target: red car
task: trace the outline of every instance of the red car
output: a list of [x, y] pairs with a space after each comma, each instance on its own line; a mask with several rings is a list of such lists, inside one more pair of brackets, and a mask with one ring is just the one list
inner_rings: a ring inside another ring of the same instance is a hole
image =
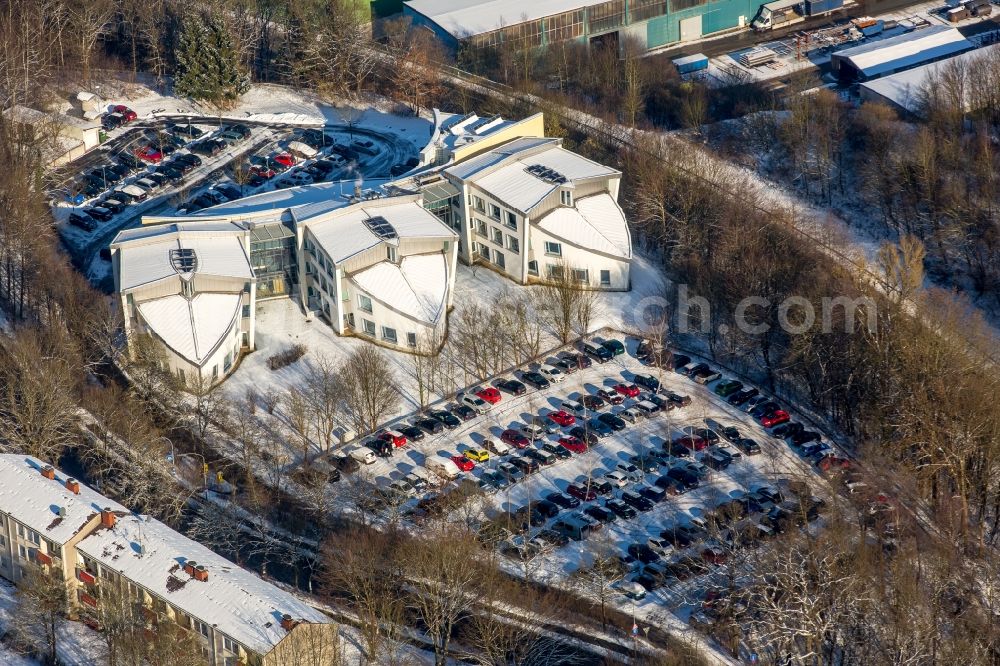
[[465, 472], [472, 471], [475, 466], [474, 462], [464, 456], [459, 455], [455, 455], [450, 458], [458, 467], [461, 471]]
[[270, 179], [277, 175], [276, 171], [272, 169], [255, 165], [251, 167], [250, 171], [255, 174], [265, 179]]
[[595, 492], [578, 484], [570, 484], [566, 489], [566, 493], [582, 501], [591, 501], [595, 500], [597, 496]]
[[575, 436], [566, 436], [561, 438], [557, 441], [561, 446], [574, 453], [581, 454], [586, 452], [587, 448], [584, 442]]
[[606, 401], [613, 405], [619, 405], [623, 403], [625, 398], [624, 395], [620, 394], [613, 390], [605, 389], [599, 389], [596, 394]]
[[119, 113], [129, 122], [133, 121], [137, 119], [137, 114], [131, 109], [124, 105], [116, 105], [112, 111], [116, 113]]
[[569, 427], [575, 425], [575, 417], [564, 410], [560, 410], [549, 414], [548, 414], [547, 418], [562, 427]]
[[295, 158], [289, 153], [280, 153], [272, 158], [274, 161], [286, 167], [292, 167], [295, 163]]
[[503, 431], [500, 438], [502, 442], [519, 449], [523, 449], [528, 447], [530, 443], [527, 437], [516, 430], [512, 429], [508, 429]]
[[487, 387], [476, 392], [475, 395], [485, 401], [491, 404], [496, 404], [500, 402], [502, 398], [500, 391], [496, 388], [492, 387]]
[[850, 469], [850, 460], [833, 455], [828, 455], [820, 459], [816, 464], [817, 468], [822, 472], [827, 472]]
[[708, 563], [717, 565], [724, 564], [726, 560], [726, 553], [721, 549], [715, 546], [704, 549], [701, 554], [704, 561]]
[[770, 428], [789, 421], [791, 416], [785, 411], [779, 409], [768, 415], [761, 417], [760, 422], [766, 428]]
[[614, 386], [615, 392], [626, 397], [633, 398], [637, 397], [639, 395], [640, 391], [639, 387], [634, 384], [618, 384]]
[[163, 157], [161, 152], [151, 146], [147, 146], [136, 150], [135, 155], [141, 160], [153, 163], [159, 163]]
[[398, 448], [406, 445], [408, 441], [406, 437], [400, 433], [388, 430], [382, 430], [377, 435], [377, 439], [391, 443], [394, 446]]
[[673, 441], [673, 445], [681, 445], [693, 451], [700, 451], [708, 447], [708, 441], [700, 436], [692, 435], [682, 437], [678, 438]]

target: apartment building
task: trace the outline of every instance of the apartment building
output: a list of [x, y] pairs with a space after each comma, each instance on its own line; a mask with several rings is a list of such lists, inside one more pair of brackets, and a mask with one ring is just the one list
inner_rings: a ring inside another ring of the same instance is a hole
[[100, 605], [103, 591], [113, 586], [132, 596], [152, 631], [167, 621], [176, 624], [196, 637], [208, 662], [214, 666], [291, 666], [298, 663], [325, 663], [332, 660], [337, 628], [330, 619], [296, 597], [267, 582], [150, 517], [138, 515], [65, 474], [27, 455], [0, 454], [0, 576], [17, 583], [29, 566], [43, 566], [58, 573], [69, 585], [71, 613], [84, 618]]

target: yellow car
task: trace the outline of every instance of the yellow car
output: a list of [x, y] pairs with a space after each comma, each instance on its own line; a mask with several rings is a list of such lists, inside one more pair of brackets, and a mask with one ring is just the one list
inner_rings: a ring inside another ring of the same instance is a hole
[[464, 452], [465, 457], [472, 461], [481, 463], [486, 462], [491, 458], [489, 452], [483, 449], [470, 449]]

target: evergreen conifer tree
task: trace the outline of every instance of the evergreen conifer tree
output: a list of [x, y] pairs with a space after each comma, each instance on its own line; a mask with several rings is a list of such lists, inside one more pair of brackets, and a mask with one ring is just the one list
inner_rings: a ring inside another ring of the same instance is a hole
[[177, 62], [174, 83], [175, 93], [182, 97], [209, 101], [219, 106], [231, 106], [249, 87], [249, 76], [241, 69], [226, 25], [215, 15], [190, 14], [184, 19], [175, 54]]

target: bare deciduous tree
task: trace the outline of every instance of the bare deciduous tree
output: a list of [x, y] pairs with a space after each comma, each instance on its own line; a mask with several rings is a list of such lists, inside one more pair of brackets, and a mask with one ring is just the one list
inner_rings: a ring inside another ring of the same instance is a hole
[[349, 416], [356, 431], [360, 433], [374, 431], [383, 420], [399, 406], [400, 396], [396, 388], [396, 377], [385, 354], [372, 345], [363, 345], [351, 354], [339, 370], [340, 383], [344, 392], [344, 401]]

